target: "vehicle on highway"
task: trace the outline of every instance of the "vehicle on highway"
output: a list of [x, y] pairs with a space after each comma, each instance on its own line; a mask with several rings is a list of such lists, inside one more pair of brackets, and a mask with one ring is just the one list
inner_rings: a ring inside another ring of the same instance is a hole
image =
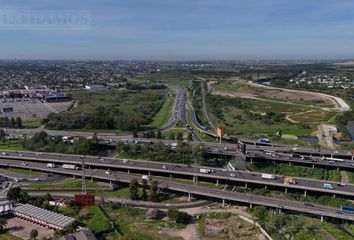
[[270, 143], [270, 140], [267, 138], [261, 138], [257, 140], [259, 141], [257, 142], [266, 143]]
[[325, 160], [329, 161], [342, 162], [345, 160], [338, 158], [327, 157], [323, 156], [322, 159]]
[[69, 164], [64, 164], [61, 166], [65, 169], [78, 170], [79, 170], [79, 167], [77, 165]]
[[275, 180], [276, 178], [277, 177], [271, 174], [262, 174], [261, 177], [262, 179], [266, 179]]
[[109, 171], [105, 171], [105, 174], [110, 175], [112, 173]]
[[343, 206], [341, 206], [340, 209], [341, 211], [347, 213], [354, 214], [354, 208]]
[[23, 157], [23, 154], [19, 153], [21, 154], [18, 154], [19, 157]]
[[209, 174], [214, 172], [215, 171], [211, 169], [201, 168], [200, 168], [199, 172], [202, 173]]
[[338, 183], [337, 185], [342, 187], [346, 186], [346, 184], [341, 182], [342, 183]]
[[232, 174], [231, 172], [230, 177], [235, 177], [236, 176], [233, 172]]
[[2, 152], [2, 155], [8, 155], [8, 153], [6, 152]]
[[123, 164], [124, 163], [128, 163], [129, 160], [127, 159], [122, 159]]
[[314, 207], [314, 205], [310, 203], [306, 202], [303, 204], [307, 207]]
[[142, 175], [142, 180], [150, 181], [151, 180], [151, 176], [147, 175]]
[[55, 168], [55, 164], [53, 163], [47, 163], [47, 168]]
[[323, 186], [323, 188], [328, 189], [334, 189], [334, 186], [332, 184], [328, 183], [324, 183]]
[[163, 170], [164, 169], [167, 169], [167, 166], [166, 165], [162, 165]]
[[21, 165], [26, 166], [29, 164], [25, 162], [22, 162]]

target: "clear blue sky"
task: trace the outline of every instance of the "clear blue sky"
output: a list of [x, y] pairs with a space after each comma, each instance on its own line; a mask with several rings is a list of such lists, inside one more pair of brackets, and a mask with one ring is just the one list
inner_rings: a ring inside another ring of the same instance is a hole
[[0, 28], [0, 59], [14, 58], [31, 59], [151, 59], [174, 60], [204, 60], [287, 59], [325, 59], [354, 58], [354, 0], [348, 0], [94, 0], [1, 0], [0, 10], [39, 10], [43, 12], [50, 10], [89, 10], [91, 21], [89, 28], [80, 30], [60, 29], [38, 29], [26, 28], [18, 29]]

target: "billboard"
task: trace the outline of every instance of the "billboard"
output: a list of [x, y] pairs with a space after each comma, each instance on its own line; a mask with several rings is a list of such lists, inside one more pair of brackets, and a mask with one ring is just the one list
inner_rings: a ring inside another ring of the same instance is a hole
[[217, 135], [218, 137], [222, 137], [222, 129], [218, 127], [217, 130]]
[[75, 203], [80, 206], [94, 206], [95, 204], [95, 195], [85, 194], [78, 194], [80, 195], [75, 195]]
[[9, 114], [13, 113], [13, 108], [11, 107], [5, 107], [7, 108], [3, 108], [3, 113], [5, 114]]

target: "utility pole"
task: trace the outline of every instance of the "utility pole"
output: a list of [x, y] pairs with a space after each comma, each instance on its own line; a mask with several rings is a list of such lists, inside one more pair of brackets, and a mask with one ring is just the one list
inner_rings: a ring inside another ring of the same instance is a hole
[[85, 161], [83, 158], [82, 163], [82, 194], [87, 194], [87, 187], [86, 182], [85, 167]]

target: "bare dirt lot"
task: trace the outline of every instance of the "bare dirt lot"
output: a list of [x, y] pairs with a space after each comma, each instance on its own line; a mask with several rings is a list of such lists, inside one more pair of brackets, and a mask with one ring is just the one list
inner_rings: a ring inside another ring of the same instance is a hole
[[311, 104], [316, 105], [323, 107], [333, 107], [335, 104], [332, 99], [328, 98], [315, 94], [303, 91], [296, 91], [292, 90], [275, 88], [263, 86], [258, 86], [258, 84], [252, 83], [237, 79], [234, 79], [234, 82], [232, 82], [227, 85], [220, 87], [216, 87], [215, 93], [227, 92], [240, 97], [246, 96], [249, 97], [256, 97], [284, 101], [298, 103], [298, 102]]
[[[47, 116], [48, 113], [53, 112], [59, 112], [67, 110], [72, 103], [73, 102], [61, 102], [51, 103], [43, 102], [36, 100], [35, 102], [29, 101], [23, 102], [25, 101], [17, 102], [19, 101], [11, 102], [0, 102], [0, 117], [6, 117], [4, 116], [13, 117], [20, 117], [24, 120], [29, 119], [41, 119]], [[10, 108], [12, 107], [13, 109], [13, 113], [5, 114], [3, 113], [3, 109], [6, 108]]]
[[9, 233], [13, 234], [14, 235], [23, 239], [29, 239], [30, 233], [32, 229], [36, 229], [38, 232], [38, 239], [41, 239], [45, 237], [48, 238], [53, 236], [53, 230], [39, 226], [30, 222], [14, 217], [10, 218], [9, 217], [7, 224], [7, 228], [9, 229]]

